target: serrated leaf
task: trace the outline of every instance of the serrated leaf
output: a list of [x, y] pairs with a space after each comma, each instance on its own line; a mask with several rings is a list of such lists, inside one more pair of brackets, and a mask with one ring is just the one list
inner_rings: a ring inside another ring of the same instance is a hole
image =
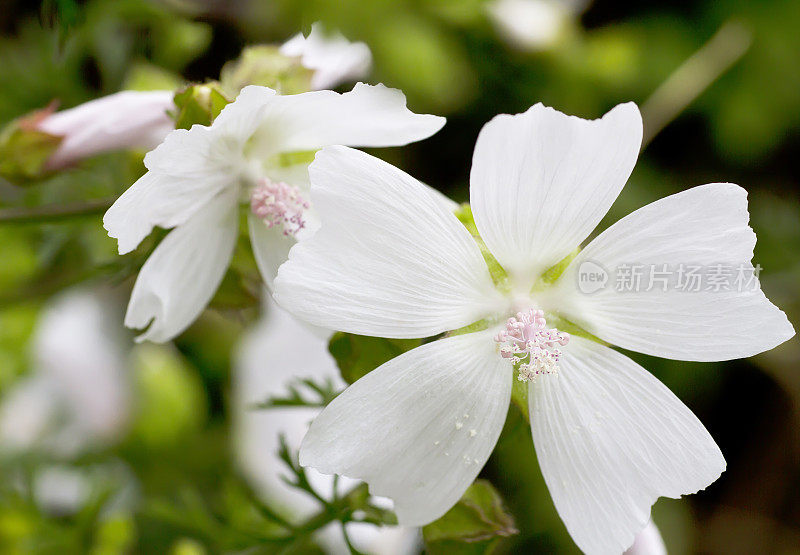
[[466, 491], [458, 503], [454, 506], [441, 518], [423, 528], [423, 535], [429, 553], [462, 553], [466, 554], [491, 552], [502, 539], [518, 533], [513, 518], [508, 512], [499, 494], [487, 480], [476, 480]]
[[331, 339], [329, 345], [329, 350], [336, 361], [342, 377], [347, 383], [351, 384], [379, 366], [397, 356], [422, 344], [422, 339], [392, 339], [363, 336], [340, 332], [336, 332]]

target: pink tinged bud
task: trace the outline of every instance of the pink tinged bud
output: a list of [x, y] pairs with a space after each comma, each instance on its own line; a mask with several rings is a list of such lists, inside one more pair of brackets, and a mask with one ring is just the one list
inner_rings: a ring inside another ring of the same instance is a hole
[[554, 328], [548, 328], [543, 310], [531, 309], [526, 312], [520, 312], [514, 317], [507, 319], [506, 328], [498, 333], [494, 339], [500, 346], [499, 351], [500, 356], [509, 360], [518, 367], [519, 374], [518, 379], [525, 382], [531, 381], [541, 374], [557, 374], [561, 352], [556, 346], [565, 346], [569, 341], [569, 335]]
[[263, 221], [268, 227], [281, 226], [284, 235], [295, 237], [307, 224], [303, 214], [310, 206], [297, 187], [283, 182], [274, 182], [265, 178], [260, 180], [258, 185], [251, 193], [250, 203], [252, 213]]
[[173, 107], [173, 93], [169, 91], [124, 91], [93, 100], [62, 112], [46, 113], [34, 123], [36, 129], [62, 138], [60, 145], [47, 161], [46, 169], [55, 170], [69, 166], [81, 160], [103, 152], [133, 148], [149, 150], [161, 143], [168, 133], [174, 129], [174, 123], [166, 112]]

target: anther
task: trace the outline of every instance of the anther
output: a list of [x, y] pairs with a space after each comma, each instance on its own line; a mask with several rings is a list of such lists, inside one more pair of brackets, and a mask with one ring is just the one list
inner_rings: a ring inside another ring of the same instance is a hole
[[526, 312], [520, 312], [514, 317], [508, 319], [505, 329], [499, 332], [494, 339], [499, 345], [499, 352], [500, 356], [509, 360], [518, 368], [518, 379], [524, 382], [533, 381], [538, 375], [547, 374], [557, 374], [561, 352], [557, 347], [566, 345], [569, 341], [569, 335], [554, 328], [548, 328], [547, 323], [542, 310], [531, 309]]

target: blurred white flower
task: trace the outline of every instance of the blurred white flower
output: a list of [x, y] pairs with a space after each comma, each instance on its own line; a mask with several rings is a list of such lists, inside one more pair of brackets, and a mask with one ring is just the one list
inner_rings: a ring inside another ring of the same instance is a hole
[[[265, 500], [278, 505], [286, 517], [299, 522], [320, 510], [319, 504], [307, 495], [287, 485], [281, 477], [288, 472], [278, 457], [279, 437], [284, 434], [292, 451], [298, 448], [311, 420], [319, 413], [319, 409], [295, 407], [254, 410], [252, 405], [273, 396], [285, 396], [288, 384], [297, 379], [312, 378], [317, 382], [330, 378], [338, 389], [345, 388], [334, 361], [328, 350], [329, 332], [309, 328], [281, 309], [270, 299], [267, 303], [267, 316], [244, 336], [235, 360], [233, 389], [235, 401], [234, 426], [235, 454], [240, 468], [245, 476]], [[349, 536], [359, 550], [366, 553], [399, 555], [418, 552], [419, 537], [415, 529], [396, 527], [378, 528], [370, 524], [350, 523], [347, 527]], [[317, 539], [332, 553], [348, 553], [340, 528], [334, 523], [322, 530]], [[310, 468], [307, 476], [314, 489], [331, 498], [333, 491], [333, 479]], [[358, 482], [341, 477], [338, 484], [339, 493], [344, 493]]]
[[50, 514], [61, 515], [73, 513], [83, 506], [91, 492], [92, 485], [88, 475], [81, 469], [60, 465], [51, 465], [45, 467], [36, 473], [33, 484], [33, 495], [37, 503], [42, 510]]
[[268, 88], [251, 85], [243, 89], [235, 102], [225, 107], [210, 127], [195, 125], [189, 130], [174, 130], [161, 145], [144, 158], [149, 171], [121, 196], [104, 216], [104, 224], [111, 237], [117, 238], [121, 255], [132, 250], [157, 226], [174, 229], [157, 247], [141, 270], [133, 290], [124, 325], [133, 328], [149, 327], [137, 340], [168, 341], [189, 326], [208, 304], [227, 270], [238, 234], [240, 203], [247, 203], [250, 239], [260, 272], [269, 286], [296, 239], [315, 230], [317, 218], [307, 199], [308, 178], [307, 169], [311, 151], [333, 144], [376, 147], [402, 145], [428, 137], [440, 129], [446, 120], [437, 116], [416, 114], [407, 109], [405, 97], [399, 90], [359, 83], [349, 92], [318, 91], [283, 96]]
[[36, 117], [35, 128], [50, 134], [62, 137], [62, 141], [44, 166], [51, 170], [63, 168], [91, 156], [108, 151], [133, 148], [149, 150], [157, 146], [174, 127], [174, 123], [166, 111], [174, 107], [172, 91], [123, 91], [90, 101], [69, 109], [52, 113], [43, 113]]
[[667, 555], [667, 551], [659, 530], [651, 519], [642, 531], [638, 533], [632, 546], [625, 551], [625, 555]]
[[[422, 184], [390, 165], [364, 153], [339, 146], [322, 149], [311, 166], [311, 195], [322, 225], [315, 235], [297, 244], [275, 280], [275, 300], [312, 325], [363, 335], [396, 338], [429, 337], [452, 332], [391, 360], [352, 384], [316, 417], [300, 448], [300, 463], [318, 470], [366, 480], [372, 493], [393, 499], [400, 524], [420, 527], [442, 516], [473, 482], [493, 450], [506, 418], [515, 370], [527, 386], [531, 429], [540, 467], [560, 517], [578, 546], [587, 553], [623, 552], [646, 525], [652, 505], [659, 496], [678, 497], [704, 489], [726, 469], [722, 453], [700, 421], [675, 395], [634, 361], [588, 335], [626, 349], [677, 360], [711, 361], [747, 357], [772, 348], [795, 335], [790, 322], [757, 288], [686, 292], [674, 287], [621, 291], [612, 287], [586, 295], [578, 289], [578, 270], [586, 260], [613, 269], [624, 263], [677, 265], [682, 262], [751, 267], [755, 235], [748, 225], [746, 191], [734, 184], [708, 184], [667, 197], [633, 212], [604, 231], [575, 256], [555, 282], [544, 273], [569, 257], [604, 217], [630, 175], [640, 150], [643, 121], [635, 104], [620, 104], [599, 120], [582, 120], [537, 104], [522, 115], [499, 115], [482, 128], [475, 149], [470, 180], [471, 207], [479, 237], [506, 273], [496, 287], [478, 244], [458, 219], [430, 196]], [[451, 332], [480, 322], [484, 331]], [[565, 324], [574, 332], [571, 336], [555, 329]]]
[[496, 0], [486, 5], [490, 17], [506, 40], [519, 48], [527, 50], [541, 50], [552, 46], [564, 32], [565, 26], [583, 10], [588, 2], [584, 0]]
[[71, 291], [57, 298], [44, 310], [33, 339], [34, 370], [31, 375], [17, 383], [0, 405], [0, 449], [7, 452], [16, 452], [40, 447], [57, 455], [71, 456], [93, 445], [108, 442], [116, 438], [127, 422], [130, 403], [130, 388], [120, 334], [122, 330], [113, 324], [115, 320], [101, 297], [84, 291]]
[[364, 42], [350, 42], [338, 32], [326, 33], [320, 23], [314, 23], [307, 37], [300, 33], [294, 36], [281, 46], [280, 52], [285, 55], [300, 58], [303, 66], [314, 71], [311, 83], [312, 89], [319, 90], [333, 88], [344, 82], [357, 80], [365, 77], [369, 71], [372, 63], [372, 56], [369, 48]]

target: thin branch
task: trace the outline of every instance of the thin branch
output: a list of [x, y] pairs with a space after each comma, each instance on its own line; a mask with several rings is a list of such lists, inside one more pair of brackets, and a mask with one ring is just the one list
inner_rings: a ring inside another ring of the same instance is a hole
[[70, 219], [83, 216], [104, 213], [117, 199], [98, 199], [69, 204], [55, 204], [33, 207], [19, 207], [0, 209], [0, 223], [48, 223]]
[[742, 22], [732, 19], [724, 23], [714, 35], [667, 78], [642, 105], [641, 110], [644, 123], [644, 135], [642, 143], [642, 149], [662, 130], [747, 52], [752, 42], [752, 33]]

